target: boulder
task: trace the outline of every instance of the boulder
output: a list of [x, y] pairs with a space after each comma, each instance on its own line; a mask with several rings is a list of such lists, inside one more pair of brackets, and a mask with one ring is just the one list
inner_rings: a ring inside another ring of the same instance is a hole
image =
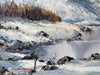
[[2, 60], [2, 57], [0, 57], [0, 60]]
[[39, 62], [46, 62], [43, 60], [39, 60]]
[[3, 27], [1, 24], [0, 22], [0, 29], [4, 29], [4, 25]]
[[9, 72], [7, 68], [5, 67], [0, 67], [0, 75], [4, 75], [6, 73], [4, 72]]
[[80, 30], [84, 32], [84, 31], [88, 32], [92, 31], [91, 28], [84, 26], [81, 25], [79, 28], [80, 28]]
[[34, 58], [31, 56], [26, 56], [21, 59], [24, 60], [28, 59], [29, 60]]
[[29, 59], [29, 60], [35, 58], [35, 54], [31, 53], [30, 55], [26, 56], [23, 57], [22, 60]]
[[39, 32], [38, 33], [37, 31], [36, 36], [42, 36], [46, 38], [50, 37], [49, 36], [46, 32], [42, 31]]
[[95, 54], [91, 54], [91, 58], [95, 59], [93, 60], [100, 59], [100, 54], [98, 53], [93, 53]]
[[17, 26], [16, 25], [15, 30], [19, 30], [19, 27]]
[[81, 58], [79, 59], [81, 60], [88, 60], [84, 57], [83, 57]]
[[1, 48], [5, 45], [3, 43], [0, 43], [0, 48]]
[[51, 66], [51, 67], [47, 65], [46, 65], [42, 67], [42, 70], [46, 71], [47, 70], [57, 70], [59, 68], [55, 66]]
[[16, 58], [8, 58], [8, 61], [18, 61], [20, 59]]
[[36, 43], [32, 41], [33, 42], [25, 42], [18, 40], [13, 40], [11, 43], [13, 44], [6, 46], [6, 50], [21, 50], [30, 49], [30, 47], [34, 47], [34, 46]]
[[42, 67], [42, 70], [46, 71], [44, 70], [49, 70], [49, 66], [47, 65], [46, 65]]
[[11, 72], [5, 72], [4, 75], [13, 75], [13, 73]]
[[57, 70], [59, 68], [55, 66], [51, 66], [50, 69], [51, 70]]
[[47, 65], [55, 65], [55, 63], [51, 61], [49, 61], [48, 60]]
[[59, 65], [64, 64], [67, 62], [71, 62], [69, 61], [74, 60], [74, 58], [67, 56], [66, 56], [62, 58], [57, 61], [58, 66]]

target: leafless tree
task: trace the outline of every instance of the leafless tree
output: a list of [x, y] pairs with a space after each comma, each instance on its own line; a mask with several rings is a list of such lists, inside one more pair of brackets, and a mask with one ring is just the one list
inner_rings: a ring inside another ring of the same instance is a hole
[[59, 56], [57, 52], [53, 51], [49, 53], [49, 57], [50, 61], [55, 62], [56, 61], [58, 56]]
[[33, 52], [34, 64], [34, 66], [33, 71], [36, 72], [36, 64], [39, 57], [44, 55], [44, 52], [43, 51], [45, 46], [44, 45], [40, 45], [38, 46], [34, 49], [35, 48], [32, 48]]

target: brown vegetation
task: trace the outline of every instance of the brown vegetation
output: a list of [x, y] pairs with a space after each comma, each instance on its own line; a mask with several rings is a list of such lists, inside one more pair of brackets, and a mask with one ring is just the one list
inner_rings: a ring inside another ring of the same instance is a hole
[[46, 20], [54, 22], [58, 21], [62, 21], [62, 19], [54, 13], [51, 11], [47, 11], [44, 9], [38, 6], [38, 7], [27, 5], [29, 4], [25, 4], [22, 6], [21, 4], [17, 5], [14, 1], [14, 0], [11, 2], [11, 5], [8, 5], [7, 2], [3, 5], [0, 5], [0, 18], [5, 17], [20, 17], [25, 19], [34, 20]]

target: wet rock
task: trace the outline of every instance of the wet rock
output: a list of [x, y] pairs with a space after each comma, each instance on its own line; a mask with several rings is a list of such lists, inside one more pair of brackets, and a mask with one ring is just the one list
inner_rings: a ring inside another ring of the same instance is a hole
[[67, 62], [71, 62], [69, 61], [74, 60], [74, 58], [67, 56], [66, 56], [62, 58], [57, 61], [58, 66], [59, 65], [64, 64]]
[[51, 70], [57, 70], [59, 68], [55, 66], [51, 66], [50, 69]]
[[49, 61], [48, 60], [47, 65], [55, 65], [55, 63], [51, 61]]
[[42, 67], [42, 70], [47, 71], [45, 70], [49, 70], [49, 66], [47, 65], [46, 65]]

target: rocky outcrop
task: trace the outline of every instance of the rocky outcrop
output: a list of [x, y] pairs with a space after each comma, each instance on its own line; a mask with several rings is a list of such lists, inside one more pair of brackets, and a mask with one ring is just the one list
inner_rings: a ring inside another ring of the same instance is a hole
[[51, 66], [50, 69], [51, 70], [57, 70], [59, 68], [55, 66]]
[[49, 38], [49, 36], [46, 32], [42, 31], [39, 32], [38, 33], [37, 31], [36, 36], [41, 36], [47, 38]]
[[87, 59], [89, 60], [100, 60], [100, 54], [99, 53], [95, 53], [90, 55], [92, 56]]
[[13, 40], [12, 45], [8, 45], [5, 47], [7, 51], [8, 50], [23, 50], [31, 48], [29, 47], [35, 47], [33, 46], [37, 44], [36, 43], [32, 41], [33, 42], [25, 42], [18, 40]]
[[47, 65], [55, 65], [55, 63], [51, 61], [49, 61], [48, 60]]
[[95, 60], [100, 60], [100, 54], [98, 53], [93, 53], [95, 54], [91, 54], [91, 56], [87, 58], [82, 57], [84, 58], [80, 58], [80, 60], [84, 60], [88, 61]]
[[71, 62], [69, 61], [74, 60], [74, 58], [67, 56], [66, 56], [62, 58], [57, 61], [58, 66], [59, 65], [64, 64], [67, 62]]
[[41, 68], [41, 69], [45, 71], [50, 69], [49, 68], [49, 67], [50, 66], [46, 65]]
[[39, 60], [39, 62], [46, 62], [43, 60]]
[[90, 28], [82, 25], [78, 28], [83, 32], [87, 31], [85, 32], [91, 32], [93, 30]]
[[0, 67], [0, 75], [5, 75], [6, 72], [9, 72], [7, 68], [5, 67]]
[[55, 66], [50, 66], [46, 65], [41, 68], [41, 69], [45, 71], [48, 70], [57, 70], [59, 68]]

